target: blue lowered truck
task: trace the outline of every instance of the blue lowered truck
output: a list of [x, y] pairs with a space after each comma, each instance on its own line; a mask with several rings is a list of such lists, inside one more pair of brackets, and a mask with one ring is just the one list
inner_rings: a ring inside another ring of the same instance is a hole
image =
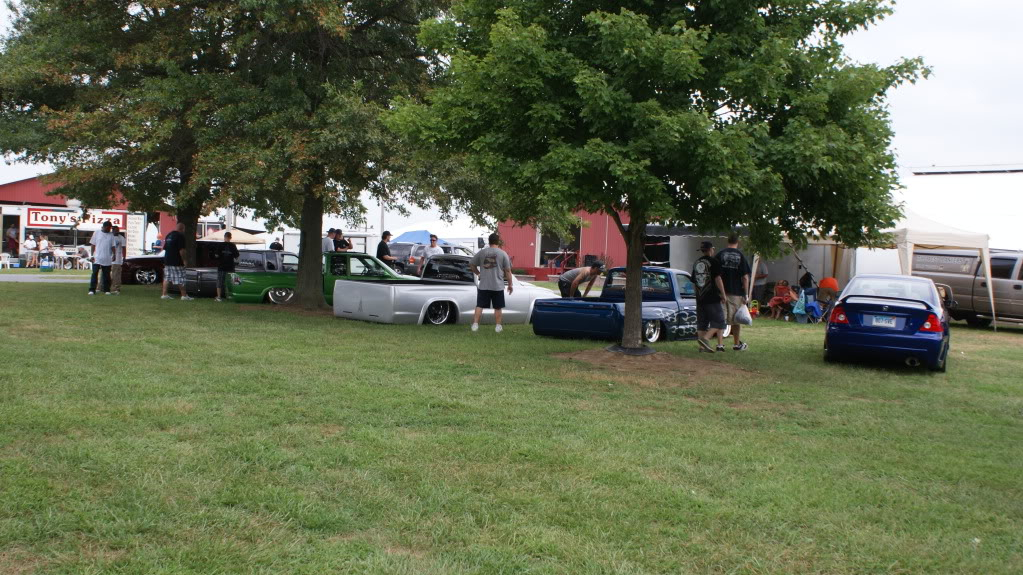
[[[620, 341], [623, 336], [626, 276], [624, 267], [609, 269], [600, 297], [545, 299], [536, 300], [532, 317], [533, 330], [536, 335], [582, 338], [591, 338]], [[696, 335], [696, 311], [695, 290], [688, 271], [658, 267], [643, 267], [641, 272], [642, 298], [643, 337], [646, 342], [666, 340], [694, 339]]]

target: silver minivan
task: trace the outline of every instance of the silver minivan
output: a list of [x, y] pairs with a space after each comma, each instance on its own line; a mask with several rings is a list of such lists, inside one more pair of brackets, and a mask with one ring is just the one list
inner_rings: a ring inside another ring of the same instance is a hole
[[[950, 285], [956, 305], [949, 310], [953, 319], [966, 321], [972, 326], [986, 326], [991, 324], [991, 308], [984, 271], [981, 266], [979, 254], [974, 250], [915, 250], [913, 258], [913, 275], [930, 278], [936, 283]], [[995, 301], [995, 312], [999, 321], [1023, 322], [1023, 252], [991, 249], [991, 264], [992, 289]]]

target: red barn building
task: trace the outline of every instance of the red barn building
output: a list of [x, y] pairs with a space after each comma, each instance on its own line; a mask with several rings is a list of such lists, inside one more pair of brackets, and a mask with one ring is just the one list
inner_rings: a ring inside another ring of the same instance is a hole
[[[598, 259], [610, 266], [624, 266], [626, 262], [626, 248], [624, 240], [613, 219], [605, 214], [596, 214], [580, 211], [576, 214], [583, 224], [573, 229], [575, 238], [560, 238], [556, 236], [543, 234], [534, 226], [519, 226], [509, 222], [499, 223], [498, 230], [514, 268], [525, 270], [539, 280], [545, 279], [548, 273], [557, 274], [564, 267], [576, 267]], [[629, 223], [628, 214], [620, 214], [623, 223]]]

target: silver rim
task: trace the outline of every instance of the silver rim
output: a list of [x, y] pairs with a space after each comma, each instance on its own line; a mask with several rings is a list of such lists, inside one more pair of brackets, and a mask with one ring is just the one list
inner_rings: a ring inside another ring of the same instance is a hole
[[283, 304], [287, 303], [292, 299], [294, 292], [289, 288], [273, 288], [268, 292], [268, 296], [271, 302], [275, 304]]
[[136, 271], [135, 276], [138, 283], [145, 285], [150, 285], [156, 283], [158, 275], [154, 270], [150, 269], [141, 269]]
[[439, 325], [446, 323], [451, 315], [450, 305], [446, 302], [433, 302], [428, 308], [426, 314], [427, 320], [430, 324]]
[[659, 321], [649, 321], [644, 324], [644, 337], [647, 342], [655, 342], [659, 339], [661, 331], [661, 326]]

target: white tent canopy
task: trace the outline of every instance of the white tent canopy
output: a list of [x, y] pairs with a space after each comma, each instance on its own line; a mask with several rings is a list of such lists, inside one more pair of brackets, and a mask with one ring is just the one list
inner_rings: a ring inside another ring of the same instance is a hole
[[985, 283], [991, 307], [992, 319], [996, 314], [990, 266], [989, 235], [961, 230], [926, 218], [907, 210], [905, 217], [897, 223], [894, 232], [902, 273], [909, 276], [912, 272], [912, 257], [915, 248], [930, 249], [976, 249], [980, 255], [986, 279]]
[[209, 233], [198, 241], [212, 241], [223, 242], [225, 233], [230, 230], [232, 236], [232, 243], [246, 245], [265, 244], [265, 241], [247, 232], [237, 229], [228, 230], [222, 229], [215, 232]]

